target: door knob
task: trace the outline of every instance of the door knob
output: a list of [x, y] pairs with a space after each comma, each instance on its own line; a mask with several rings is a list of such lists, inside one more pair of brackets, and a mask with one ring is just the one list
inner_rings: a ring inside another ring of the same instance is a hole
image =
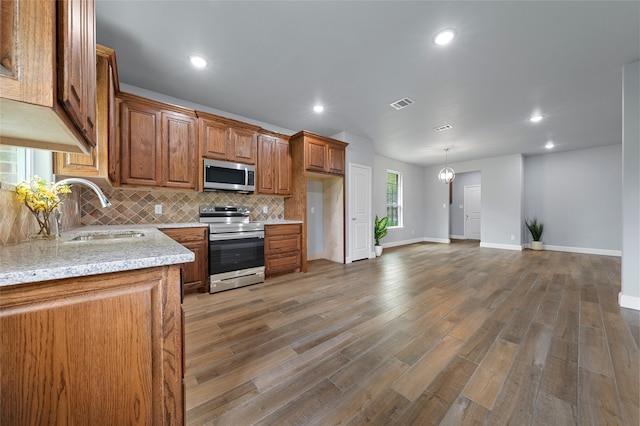
[[356, 218], [354, 217], [353, 216], [352, 221], [356, 221]]

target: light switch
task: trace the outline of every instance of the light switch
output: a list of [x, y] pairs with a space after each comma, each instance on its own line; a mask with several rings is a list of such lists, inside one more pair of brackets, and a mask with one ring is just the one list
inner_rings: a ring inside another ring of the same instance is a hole
[[163, 209], [161, 204], [156, 204], [154, 210], [155, 214], [162, 214]]
[[262, 211], [263, 214], [268, 214], [268, 206], [263, 206]]
[[459, 204], [459, 209], [463, 209], [464, 207], [464, 205], [463, 204]]
[[313, 207], [310, 208], [310, 213], [313, 214], [315, 213], [315, 208]]

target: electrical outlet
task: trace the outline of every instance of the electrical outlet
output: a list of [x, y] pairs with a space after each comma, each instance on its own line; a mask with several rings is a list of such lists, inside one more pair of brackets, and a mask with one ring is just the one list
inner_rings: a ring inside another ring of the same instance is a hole
[[315, 213], [315, 208], [312, 206], [310, 209], [310, 213], [313, 214]]
[[160, 204], [156, 204], [154, 210], [155, 214], [162, 214], [163, 210], [162, 205]]
[[268, 206], [263, 206], [262, 211], [263, 214], [268, 214]]
[[515, 235], [511, 235], [511, 240], [514, 241], [515, 239]]

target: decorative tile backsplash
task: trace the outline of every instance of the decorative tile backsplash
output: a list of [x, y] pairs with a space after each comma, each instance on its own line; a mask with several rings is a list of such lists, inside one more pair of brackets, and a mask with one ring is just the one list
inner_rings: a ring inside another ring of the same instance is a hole
[[[37, 222], [34, 216], [23, 204], [19, 202], [15, 195], [15, 187], [12, 185], [7, 185], [3, 183], [0, 189], [0, 245], [8, 245], [18, 243], [27, 240], [31, 234], [37, 232], [38, 228]], [[80, 215], [75, 213], [75, 207], [80, 199], [79, 191], [72, 189], [72, 193], [67, 195], [61, 208], [62, 214], [62, 230], [71, 229], [80, 226]]]
[[[83, 189], [81, 193], [81, 217], [82, 225], [111, 225], [134, 224], [172, 223], [199, 222], [199, 206], [204, 205], [218, 205], [247, 206], [251, 212], [251, 220], [261, 221], [279, 219], [284, 219], [284, 204], [283, 197], [273, 196], [247, 195], [224, 192], [191, 192], [138, 190], [115, 188], [103, 189], [103, 191], [112, 204], [110, 208], [102, 208], [98, 199], [92, 191]], [[162, 214], [155, 214], [155, 205], [162, 205]], [[268, 214], [262, 213], [264, 205], [268, 208]]]

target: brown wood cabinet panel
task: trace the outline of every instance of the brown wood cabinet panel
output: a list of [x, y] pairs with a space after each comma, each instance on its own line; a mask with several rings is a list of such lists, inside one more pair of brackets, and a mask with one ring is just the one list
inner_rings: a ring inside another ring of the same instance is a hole
[[257, 184], [257, 193], [262, 194], [280, 195], [287, 196], [291, 195], [291, 159], [288, 142], [285, 138], [267, 134], [259, 134], [258, 139]]
[[96, 92], [95, 31], [94, 2], [82, 0], [69, 0], [57, 2], [58, 12], [58, 62], [67, 65], [60, 68], [60, 74], [58, 78], [58, 95], [62, 104], [74, 123], [82, 130], [85, 137], [93, 147], [96, 143]]
[[97, 421], [104, 424], [183, 424], [184, 416], [181, 383], [183, 375], [182, 362], [182, 333], [179, 279], [179, 270], [175, 265], [140, 270], [0, 287], [0, 362], [2, 369], [0, 384], [4, 397], [0, 399], [0, 425], [80, 424]]
[[115, 51], [107, 47], [98, 45], [96, 49], [96, 73], [97, 77], [96, 90], [97, 99], [96, 104], [96, 145], [90, 154], [82, 154], [54, 152], [54, 172], [57, 176], [66, 177], [83, 177], [94, 181], [101, 185], [115, 185], [119, 183], [112, 170], [119, 164], [119, 160], [112, 164], [118, 152], [115, 146], [115, 112], [116, 108], [115, 101], [116, 87], [117, 71], [115, 67]]
[[255, 164], [256, 160], [256, 150], [257, 132], [254, 130], [239, 128], [231, 128], [230, 134], [231, 136], [231, 146], [233, 150], [233, 155], [231, 159], [242, 163]]
[[321, 172], [324, 172], [326, 167], [326, 153], [327, 147], [326, 143], [309, 138], [306, 142], [306, 170], [313, 170]]
[[301, 270], [302, 251], [301, 228], [301, 224], [282, 224], [278, 225], [265, 225], [265, 276], [271, 276], [277, 274], [297, 271]]
[[327, 147], [327, 155], [328, 159], [327, 164], [329, 173], [338, 174], [345, 174], [345, 162], [344, 158], [345, 154], [345, 149], [341, 146], [337, 146], [329, 144]]
[[211, 120], [203, 119], [199, 119], [200, 126], [200, 138], [203, 148], [203, 156], [214, 159], [219, 159], [223, 160], [228, 159], [227, 146], [228, 133], [229, 129], [225, 124]]
[[161, 172], [161, 154], [162, 144], [159, 124], [161, 119], [161, 112], [155, 107], [132, 101], [123, 101], [120, 105], [120, 140], [122, 169], [121, 174], [122, 184], [160, 186], [162, 177]]
[[29, 0], [2, 0], [0, 7], [2, 18], [0, 48], [3, 56], [0, 62], [0, 119], [3, 130], [0, 142], [11, 145], [22, 146], [66, 152], [89, 153], [96, 140], [95, 129], [96, 122], [95, 99], [95, 35], [94, 0], [69, 0], [55, 1]]
[[275, 164], [276, 194], [288, 196], [291, 195], [291, 185], [292, 163], [288, 141], [278, 138], [276, 141]]
[[195, 111], [198, 117], [200, 140], [202, 156], [206, 158], [237, 162], [247, 164], [256, 164], [257, 150], [257, 134], [258, 127], [248, 124], [203, 112]]
[[196, 185], [197, 159], [197, 149], [195, 131], [195, 118], [183, 114], [162, 112], [162, 158], [163, 186], [170, 187], [195, 189]]
[[197, 227], [195, 228], [169, 228], [161, 229], [164, 233], [193, 252], [195, 256], [194, 262], [184, 263], [180, 265], [183, 271], [184, 294], [198, 292], [203, 293], [207, 291], [208, 277], [208, 228], [204, 227]]
[[276, 140], [274, 137], [266, 135], [259, 135], [258, 140], [258, 153], [257, 176], [257, 193], [262, 194], [275, 194], [276, 190], [275, 186], [276, 180], [275, 172], [276, 172], [274, 163], [276, 152]]

